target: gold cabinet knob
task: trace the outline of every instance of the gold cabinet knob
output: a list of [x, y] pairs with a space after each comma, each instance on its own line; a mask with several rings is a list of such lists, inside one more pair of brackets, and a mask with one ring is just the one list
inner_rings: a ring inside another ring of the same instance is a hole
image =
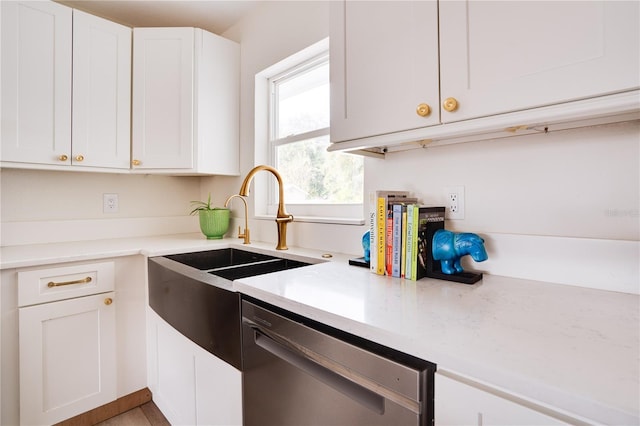
[[113, 302], [112, 298], [105, 298], [104, 303], [106, 305], [111, 305]]
[[80, 154], [78, 155], [76, 155], [75, 158], [76, 161], [81, 162], [84, 160], [84, 156]]
[[422, 104], [419, 104], [416, 110], [417, 114], [422, 117], [427, 117], [429, 114], [430, 116], [431, 109], [429, 105], [425, 103], [420, 103]]
[[132, 165], [135, 166], [139, 166], [141, 163], [141, 161], [136, 159], [132, 160]]
[[452, 112], [458, 109], [458, 101], [454, 98], [450, 97], [446, 99], [445, 99], [443, 103], [443, 107], [446, 111], [451, 112]]
[[63, 161], [63, 162], [68, 160], [68, 156], [64, 154], [62, 156], [61, 154], [58, 158], [59, 161]]

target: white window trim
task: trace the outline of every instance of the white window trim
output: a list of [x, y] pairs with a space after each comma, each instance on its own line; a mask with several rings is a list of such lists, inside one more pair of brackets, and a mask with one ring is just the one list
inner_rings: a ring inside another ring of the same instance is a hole
[[[283, 75], [289, 69], [298, 64], [311, 61], [326, 55], [329, 49], [329, 39], [326, 38], [274, 65], [257, 74], [255, 78], [255, 119], [254, 139], [255, 143], [255, 164], [274, 164], [269, 134], [271, 127], [269, 122], [271, 103], [270, 79]], [[274, 177], [267, 173], [261, 173], [255, 176], [254, 183], [255, 211], [254, 218], [258, 220], [274, 220], [274, 213], [270, 213], [269, 198], [277, 204], [277, 199], [271, 181]], [[365, 222], [363, 204], [354, 204], [347, 207], [358, 211], [357, 217], [348, 217], [316, 215], [310, 216], [293, 214], [296, 222], [353, 225], [362, 226]], [[301, 134], [283, 138], [276, 142], [278, 144], [291, 142], [328, 134], [331, 129], [325, 128]], [[294, 209], [299, 204], [291, 203], [286, 203], [287, 210]], [[333, 204], [331, 208], [340, 208], [340, 205]]]

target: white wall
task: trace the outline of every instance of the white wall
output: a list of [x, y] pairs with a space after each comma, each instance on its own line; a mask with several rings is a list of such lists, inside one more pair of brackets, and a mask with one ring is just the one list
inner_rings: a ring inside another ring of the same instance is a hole
[[[191, 200], [199, 199], [199, 178], [53, 171], [40, 171], [13, 169], [1, 169], [0, 174], [1, 202], [0, 206], [1, 222], [0, 239], [2, 246], [63, 241], [76, 241], [105, 238], [114, 238], [192, 232], [199, 232], [197, 217], [189, 216]], [[119, 213], [103, 213], [103, 193], [117, 193], [119, 200]]]
[[465, 219], [449, 221], [447, 228], [463, 231], [485, 233], [499, 233], [622, 240], [640, 240], [640, 123], [632, 122], [537, 135], [525, 136], [421, 149], [391, 154], [384, 160], [366, 159], [366, 184], [368, 189], [385, 188], [405, 188], [413, 192], [426, 203], [444, 205], [443, 191], [444, 186], [461, 185], [465, 186]]

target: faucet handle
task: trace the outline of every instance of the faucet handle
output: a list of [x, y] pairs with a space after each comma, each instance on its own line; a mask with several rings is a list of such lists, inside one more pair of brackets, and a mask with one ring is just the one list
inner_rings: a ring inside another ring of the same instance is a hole
[[249, 229], [247, 228], [246, 227], [244, 233], [241, 232], [241, 228], [239, 225], [238, 230], [238, 238], [240, 238], [244, 239], [243, 245], [244, 244], [250, 244], [250, 238]]

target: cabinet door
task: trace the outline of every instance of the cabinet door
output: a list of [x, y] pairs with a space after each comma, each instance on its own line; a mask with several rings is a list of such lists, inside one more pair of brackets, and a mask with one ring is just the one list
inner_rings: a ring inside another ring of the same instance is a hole
[[242, 425], [242, 379], [241, 372], [232, 366], [198, 346], [192, 343], [195, 352], [196, 378], [196, 413], [198, 425], [223, 425], [227, 426]]
[[[336, 142], [418, 128], [439, 123], [438, 48], [438, 3], [434, 1], [396, 2], [343, 1], [331, 3], [331, 140]], [[425, 103], [432, 109], [431, 113], [423, 117], [417, 113], [418, 105]]]
[[440, 1], [441, 93], [443, 99], [451, 97], [457, 99], [459, 106], [455, 112], [442, 111], [442, 122], [449, 122], [525, 109], [618, 92], [640, 87], [640, 72], [639, 65], [640, 39], [638, 22], [639, 2], [591, 1], [521, 1], [516, 2], [494, 1]]
[[448, 425], [510, 425], [561, 425], [566, 423], [524, 406], [484, 391], [440, 374], [436, 372], [435, 377], [435, 424], [439, 426]]
[[167, 419], [172, 424], [196, 424], [195, 367], [195, 357], [188, 340], [160, 318], [153, 312], [149, 310], [149, 363], [150, 372], [149, 377], [149, 385], [152, 392], [154, 401]]
[[131, 34], [130, 28], [75, 10], [73, 14], [73, 100], [72, 163], [76, 165], [128, 169], [130, 165]]
[[2, 1], [1, 36], [2, 74], [1, 78], [2, 116], [1, 130], [2, 148], [2, 161], [48, 164], [70, 164], [71, 148], [71, 95], [72, 73], [72, 9], [53, 2], [36, 1], [22, 2]]
[[240, 371], [203, 349], [181, 334], [159, 317], [156, 313], [148, 309], [149, 332], [148, 347], [149, 385], [155, 402], [171, 424], [212, 425], [242, 425], [242, 380]]
[[197, 168], [199, 172], [224, 175], [239, 175], [239, 122], [240, 100], [240, 64], [239, 45], [232, 41], [200, 29], [196, 29], [196, 87], [196, 114], [195, 125], [197, 142], [195, 145]]
[[115, 324], [115, 307], [113, 301], [115, 293], [111, 292], [97, 295], [19, 308], [20, 395], [20, 421], [24, 424], [52, 424], [92, 409], [116, 399]]
[[134, 169], [189, 169], [193, 167], [193, 120], [194, 28], [135, 28], [133, 46], [133, 104], [132, 149]]

